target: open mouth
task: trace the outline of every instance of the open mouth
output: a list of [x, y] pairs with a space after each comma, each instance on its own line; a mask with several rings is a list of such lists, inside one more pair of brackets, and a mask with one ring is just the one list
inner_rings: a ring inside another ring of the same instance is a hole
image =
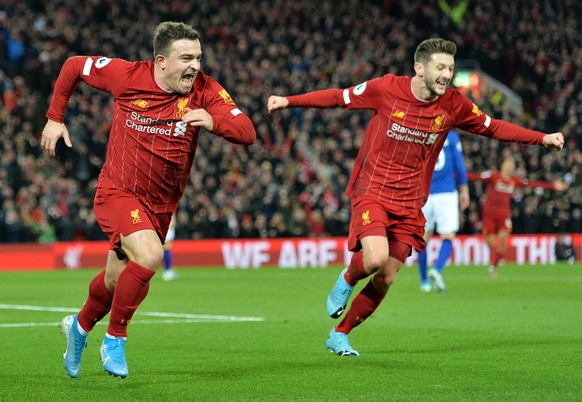
[[445, 90], [447, 86], [448, 82], [446, 81], [440, 81], [440, 80], [435, 82], [436, 87], [441, 90]]
[[195, 76], [195, 74], [186, 74], [182, 76], [181, 81], [182, 85], [186, 87], [190, 87], [194, 84], [193, 83]]

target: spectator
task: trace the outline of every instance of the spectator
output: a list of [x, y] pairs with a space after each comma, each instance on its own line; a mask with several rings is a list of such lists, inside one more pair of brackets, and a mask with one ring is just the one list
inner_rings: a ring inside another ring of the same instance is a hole
[[555, 256], [558, 261], [566, 261], [570, 264], [574, 263], [576, 259], [576, 254], [572, 244], [571, 239], [566, 237], [564, 233], [560, 233], [556, 241], [555, 248]]
[[[4, 25], [10, 29], [11, 40], [22, 41], [24, 51], [18, 63], [9, 65], [4, 30], [0, 32], [0, 89], [13, 91], [7, 99], [0, 98], [0, 176], [1, 192], [9, 185], [13, 202], [20, 189], [32, 185], [31, 169], [46, 183], [50, 177], [81, 180], [71, 195], [71, 214], [77, 214], [84, 199], [92, 200], [95, 175], [87, 182], [86, 168], [96, 173], [104, 162], [113, 106], [107, 97], [82, 84], [71, 99], [67, 125], [77, 140], [69, 161], [48, 161], [39, 157], [36, 142], [54, 80], [67, 55], [101, 52], [134, 60], [150, 58], [148, 28], [154, 28], [157, 15], [198, 25], [206, 44], [203, 69], [230, 88], [233, 96], [249, 113], [257, 129], [258, 141], [248, 149], [234, 149], [227, 144], [213, 144], [209, 136], [201, 136], [196, 163], [181, 207], [190, 219], [208, 203], [226, 203], [234, 217], [221, 213], [228, 222], [239, 222], [246, 213], [265, 212], [269, 221], [275, 210], [288, 215], [291, 204], [298, 203], [300, 187], [331, 180], [332, 186], [327, 190], [338, 202], [334, 213], [324, 211], [329, 204], [319, 196], [320, 185], [310, 186], [313, 208], [323, 213], [327, 233], [346, 236], [349, 205], [343, 194], [367, 121], [366, 111], [340, 118], [336, 113], [302, 115], [292, 111], [268, 118], [263, 110], [265, 92], [299, 93], [306, 89], [336, 87], [362, 81], [385, 72], [408, 74], [412, 67], [407, 57], [421, 38], [435, 34], [453, 39], [459, 46], [457, 59], [472, 59], [523, 98], [524, 114], [514, 119], [498, 96], [488, 95], [480, 105], [486, 113], [532, 127], [569, 133], [572, 145], [563, 152], [565, 160], [538, 149], [525, 149], [494, 142], [485, 143], [479, 138], [463, 138], [470, 171], [494, 170], [504, 149], [523, 159], [528, 180], [552, 181], [557, 171], [580, 171], [582, 140], [581, 110], [582, 76], [582, 38], [579, 34], [579, 17], [582, 13], [582, 2], [563, 0], [539, 3], [513, 2], [511, 7], [485, 0], [472, 0], [458, 25], [443, 14], [437, 2], [410, 1], [406, 3], [347, 0], [341, 2], [297, 0], [291, 8], [281, 0], [232, 0], [227, 9], [210, 0], [197, 1], [197, 16], [185, 16], [176, 2], [144, 2], [136, 9], [114, 1], [110, 7], [92, 7], [54, 0], [3, 2], [0, 7], [5, 13]], [[582, 206], [582, 181], [579, 174], [566, 198], [567, 231], [582, 233], [579, 216], [574, 226], [571, 219]], [[538, 230], [543, 217], [534, 214], [533, 221], [519, 218], [523, 211], [517, 202], [514, 233]], [[474, 233], [480, 221], [478, 204], [476, 209], [467, 209], [461, 219], [466, 223], [458, 233]], [[90, 165], [78, 169], [81, 177], [75, 178], [81, 143], [87, 144]], [[212, 191], [203, 188], [199, 170], [221, 178]], [[556, 196], [533, 197], [532, 210], [541, 212]], [[27, 228], [17, 204], [22, 241], [33, 241]], [[482, 199], [484, 187], [471, 185], [471, 199]], [[188, 238], [200, 236], [188, 223], [181, 236]], [[70, 232], [55, 227], [59, 241], [70, 237]], [[236, 224], [229, 223], [225, 236], [236, 237]], [[76, 233], [84, 234], [83, 222], [75, 215]], [[224, 20], [224, 30], [213, 29], [212, 19]], [[118, 27], [141, 27], [121, 30], [110, 25], [114, 16]], [[404, 22], [415, 19], [424, 23], [413, 26]], [[45, 187], [35, 197], [42, 197], [51, 191]], [[450, 7], [465, 3], [450, 0]]]

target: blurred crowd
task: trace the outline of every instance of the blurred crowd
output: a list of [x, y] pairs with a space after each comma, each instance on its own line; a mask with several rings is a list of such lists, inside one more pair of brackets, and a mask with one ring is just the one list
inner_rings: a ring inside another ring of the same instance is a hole
[[[48, 158], [41, 151], [38, 143], [53, 85], [63, 62], [71, 55], [99, 55], [136, 60], [152, 59], [152, 29], [163, 20], [185, 21], [202, 31], [203, 71], [218, 80], [255, 124], [258, 139], [252, 147], [234, 146], [206, 132], [201, 133], [195, 165], [177, 214], [177, 238], [236, 238], [347, 235], [351, 207], [344, 191], [369, 118], [369, 112], [348, 112], [343, 109], [290, 109], [270, 116], [265, 109], [268, 94], [284, 95], [332, 87], [347, 87], [386, 73], [413, 75], [413, 50], [422, 39], [437, 35], [456, 41], [459, 48], [456, 60], [474, 60], [482, 69], [523, 97], [524, 114], [517, 114], [506, 105], [503, 96], [495, 92], [478, 101], [487, 114], [546, 132], [564, 131], [567, 143], [563, 152], [554, 154], [542, 148], [511, 145], [469, 134], [461, 135], [469, 171], [497, 170], [503, 155], [512, 154], [517, 160], [517, 174], [530, 179], [550, 181], [565, 180], [572, 186], [564, 193], [525, 188], [515, 192], [512, 212], [515, 233], [582, 232], [582, 177], [581, 173], [582, 113], [582, 2], [574, 0], [493, 2], [486, 0], [469, 0], [467, 11], [453, 15], [442, 10], [443, 2], [415, 0], [351, 0], [337, 1], [233, 0], [225, 3], [209, 0], [188, 1], [98, 0], [82, 3], [72, 0], [0, 0], [0, 242], [42, 242], [104, 239], [92, 211], [95, 180], [105, 157], [112, 112], [111, 96], [80, 84], [70, 101], [66, 121], [74, 146], [61, 152], [60, 160]], [[481, 182], [471, 182], [471, 207], [462, 215], [462, 233], [480, 233], [480, 206], [486, 186]]]

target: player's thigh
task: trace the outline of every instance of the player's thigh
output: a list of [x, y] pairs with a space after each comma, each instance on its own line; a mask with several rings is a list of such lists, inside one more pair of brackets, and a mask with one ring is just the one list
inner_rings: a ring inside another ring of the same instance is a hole
[[110, 249], [116, 253], [119, 259], [126, 257], [149, 269], [155, 269], [160, 262], [163, 255], [162, 240], [166, 235], [171, 219], [171, 213], [161, 213], [155, 214], [148, 210], [134, 195], [118, 189], [98, 189], [94, 205], [95, 215], [103, 231], [110, 238]]

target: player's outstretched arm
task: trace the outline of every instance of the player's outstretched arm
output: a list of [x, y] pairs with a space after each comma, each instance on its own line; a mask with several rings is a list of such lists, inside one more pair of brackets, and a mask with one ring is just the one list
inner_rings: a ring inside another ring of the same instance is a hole
[[71, 149], [72, 145], [68, 130], [63, 122], [62, 123], [49, 119], [46, 124], [43, 130], [40, 144], [42, 149], [50, 156], [54, 157], [57, 141], [62, 137], [66, 145]]
[[560, 132], [556, 132], [558, 133], [547, 134], [543, 139], [543, 143], [544, 147], [557, 151], [558, 151], [562, 150], [564, 143], [564, 137], [562, 133]]
[[278, 96], [272, 95], [268, 98], [267, 104], [267, 108], [269, 113], [271, 113], [277, 110], [283, 109], [288, 107], [289, 106], [289, 102], [287, 98], [282, 96]]

